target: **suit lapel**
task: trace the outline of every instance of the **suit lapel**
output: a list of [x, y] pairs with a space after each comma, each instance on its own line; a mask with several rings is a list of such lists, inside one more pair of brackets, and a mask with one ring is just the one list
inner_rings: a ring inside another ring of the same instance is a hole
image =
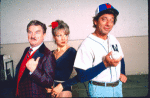
[[39, 56], [40, 58], [44, 56], [44, 53], [43, 55], [45, 48], [44, 42], [35, 53], [32, 58], [34, 58], [36, 60]]
[[32, 59], [33, 57], [35, 61], [39, 56], [40, 58], [43, 57], [44, 54], [40, 53], [40, 51], [38, 49], [33, 56]]

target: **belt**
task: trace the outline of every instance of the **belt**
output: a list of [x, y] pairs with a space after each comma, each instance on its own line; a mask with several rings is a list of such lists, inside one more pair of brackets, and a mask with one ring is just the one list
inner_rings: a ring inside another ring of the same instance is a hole
[[54, 79], [53, 86], [54, 87], [60, 83], [63, 83], [65, 81], [55, 80]]
[[60, 82], [61, 83], [65, 81], [55, 80], [53, 81], [56, 82]]
[[105, 86], [105, 85], [106, 84], [106, 86], [108, 86], [114, 87], [118, 85], [119, 83], [119, 79], [118, 81], [111, 83], [102, 83], [103, 82], [90, 81], [90, 83], [96, 85], [101, 86]]

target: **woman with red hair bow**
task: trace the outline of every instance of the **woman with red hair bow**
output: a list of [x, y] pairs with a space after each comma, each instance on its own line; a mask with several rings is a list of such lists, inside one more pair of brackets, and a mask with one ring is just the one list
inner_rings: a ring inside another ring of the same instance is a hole
[[67, 42], [68, 42], [68, 38], [70, 33], [69, 28], [69, 27], [66, 23], [61, 20], [57, 20], [54, 22], [52, 22], [50, 26], [52, 27], [52, 34], [56, 44], [57, 45], [57, 49], [52, 51], [54, 52], [53, 53], [56, 59], [56, 64], [55, 73], [54, 84], [52, 88], [50, 89], [51, 88], [46, 88], [47, 92], [47, 93], [51, 93], [54, 97], [72, 97], [71, 86], [67, 87], [64, 88], [62, 92], [58, 95], [57, 95], [53, 92], [53, 88], [59, 84], [69, 79], [70, 76], [73, 70], [73, 66], [76, 54], [76, 50], [72, 47], [69, 46]]

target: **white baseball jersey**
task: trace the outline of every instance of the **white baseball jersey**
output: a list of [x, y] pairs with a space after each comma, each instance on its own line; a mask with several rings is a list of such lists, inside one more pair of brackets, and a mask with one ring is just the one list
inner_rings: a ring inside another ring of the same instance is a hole
[[[107, 55], [110, 51], [118, 51], [122, 57], [122, 58], [124, 57], [120, 44], [116, 38], [112, 35], [108, 34], [108, 39], [106, 40], [104, 40], [95, 36], [92, 34], [90, 34], [82, 43], [79, 48], [77, 52], [76, 58], [75, 60], [74, 67], [79, 68], [85, 70], [86, 70], [93, 67], [100, 63], [102, 63], [102, 58]], [[114, 82], [118, 80], [119, 80], [120, 75], [121, 71], [121, 62], [115, 67], [109, 67], [107, 68], [99, 74], [94, 78], [92, 79], [93, 81], [102, 82]], [[93, 73], [88, 73], [91, 74]]]

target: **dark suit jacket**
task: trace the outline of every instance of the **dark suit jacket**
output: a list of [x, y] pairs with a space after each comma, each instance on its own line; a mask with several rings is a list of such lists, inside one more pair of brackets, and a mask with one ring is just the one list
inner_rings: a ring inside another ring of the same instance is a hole
[[[40, 57], [40, 59], [38, 63], [38, 65], [35, 70], [30, 76], [29, 72], [30, 71], [26, 68], [23, 74], [19, 83], [19, 97], [22, 98], [26, 97], [39, 98], [45, 98], [46, 96], [46, 92], [45, 88], [47, 87], [51, 87], [53, 83], [54, 77], [54, 72], [55, 74], [54, 70], [56, 65], [56, 61], [54, 56], [50, 50], [43, 44], [42, 44], [40, 48], [36, 51], [32, 58], [34, 58], [36, 60], [37, 57]], [[29, 49], [29, 47], [27, 47], [24, 52], [22, 57], [16, 68], [16, 78], [15, 78], [17, 82], [17, 80], [18, 74], [20, 66], [25, 56]]]

